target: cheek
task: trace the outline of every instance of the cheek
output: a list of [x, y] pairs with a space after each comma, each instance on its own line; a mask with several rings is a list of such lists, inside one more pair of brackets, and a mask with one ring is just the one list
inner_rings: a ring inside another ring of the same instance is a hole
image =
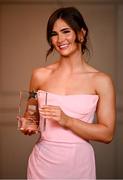
[[67, 36], [67, 39], [72, 42], [74, 43], [76, 39], [76, 36], [72, 34], [72, 35]]
[[54, 46], [56, 43], [57, 39], [54, 37], [51, 38], [51, 42]]

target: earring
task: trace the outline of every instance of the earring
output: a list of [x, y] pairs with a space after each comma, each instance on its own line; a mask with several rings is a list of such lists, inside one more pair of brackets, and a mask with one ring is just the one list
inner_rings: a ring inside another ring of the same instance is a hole
[[83, 41], [83, 39], [80, 39], [80, 43], [84, 42]]

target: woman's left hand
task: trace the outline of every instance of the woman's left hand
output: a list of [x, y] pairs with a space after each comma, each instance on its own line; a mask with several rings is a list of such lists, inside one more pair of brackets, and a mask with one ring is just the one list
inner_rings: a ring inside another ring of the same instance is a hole
[[66, 127], [67, 123], [67, 122], [69, 118], [61, 109], [60, 107], [51, 105], [44, 105], [43, 107], [39, 109], [39, 113], [40, 113], [42, 117], [50, 120], [53, 120], [59, 123], [61, 126]]

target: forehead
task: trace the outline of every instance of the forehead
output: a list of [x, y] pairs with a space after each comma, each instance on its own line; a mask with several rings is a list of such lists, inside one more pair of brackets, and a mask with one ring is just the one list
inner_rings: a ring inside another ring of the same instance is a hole
[[63, 19], [60, 19], [56, 20], [53, 27], [53, 31], [59, 31], [64, 28], [70, 28], [71, 30], [71, 28]]

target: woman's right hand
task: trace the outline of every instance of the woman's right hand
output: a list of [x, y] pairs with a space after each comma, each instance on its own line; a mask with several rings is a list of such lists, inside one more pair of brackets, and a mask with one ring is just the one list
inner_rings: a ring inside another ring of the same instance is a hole
[[31, 125], [29, 124], [27, 119], [25, 117], [21, 117], [17, 116], [17, 118], [16, 116], [17, 120], [21, 122], [21, 127], [19, 128], [21, 132], [25, 135], [29, 135], [36, 134], [39, 132], [37, 126], [33, 124], [34, 125]]

